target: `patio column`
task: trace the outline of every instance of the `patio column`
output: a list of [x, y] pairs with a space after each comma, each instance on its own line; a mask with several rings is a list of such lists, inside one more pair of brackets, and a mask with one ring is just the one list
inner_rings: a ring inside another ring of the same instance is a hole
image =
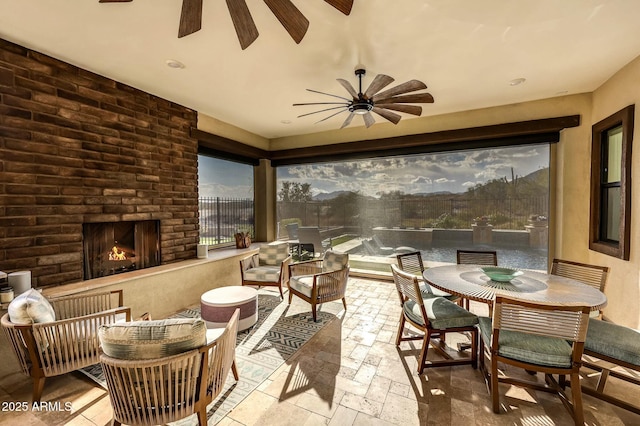
[[276, 221], [276, 173], [275, 168], [271, 166], [271, 161], [266, 159], [261, 159], [259, 165], [254, 167], [254, 187], [255, 241], [266, 242], [274, 241], [276, 238], [276, 231], [275, 227]]

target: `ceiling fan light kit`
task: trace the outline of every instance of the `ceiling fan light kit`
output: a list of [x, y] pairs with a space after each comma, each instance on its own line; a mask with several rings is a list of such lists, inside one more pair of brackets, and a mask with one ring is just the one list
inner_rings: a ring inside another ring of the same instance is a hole
[[381, 92], [386, 87], [394, 81], [392, 77], [382, 74], [376, 76], [364, 93], [362, 89], [362, 78], [367, 72], [363, 69], [356, 69], [355, 74], [358, 79], [358, 93], [346, 79], [336, 79], [347, 91], [352, 99], [310, 89], [308, 91], [340, 99], [343, 102], [327, 102], [297, 103], [292, 106], [325, 105], [337, 105], [301, 115], [298, 118], [323, 112], [339, 110], [316, 122], [316, 124], [347, 111], [350, 113], [343, 123], [341, 129], [349, 125], [355, 115], [361, 115], [367, 128], [376, 123], [371, 111], [396, 125], [401, 120], [401, 116], [393, 111], [419, 116], [422, 114], [422, 107], [415, 105], [404, 105], [415, 103], [434, 103], [434, 97], [428, 93], [415, 93], [409, 95], [405, 94], [428, 88], [425, 84], [418, 80], [411, 80]]
[[[295, 5], [289, 0], [264, 0], [264, 2], [296, 43], [300, 43], [306, 34], [309, 26], [309, 21]], [[245, 0], [226, 0], [227, 5], [240, 45], [243, 50], [253, 43], [259, 35], [257, 28]], [[203, 0], [182, 0], [182, 6], [178, 34], [178, 38], [184, 37], [200, 30], [202, 26], [202, 14]], [[324, 0], [329, 4], [345, 15], [349, 15], [352, 9], [354, 0]], [[134, 0], [99, 0], [99, 3], [117, 3], [130, 2]]]

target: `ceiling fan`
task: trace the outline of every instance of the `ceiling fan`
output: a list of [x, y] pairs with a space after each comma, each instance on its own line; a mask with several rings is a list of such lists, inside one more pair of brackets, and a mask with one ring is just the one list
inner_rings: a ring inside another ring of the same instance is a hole
[[[300, 43], [304, 37], [309, 26], [309, 21], [290, 0], [263, 0], [290, 35], [296, 43]], [[254, 21], [246, 4], [246, 0], [226, 0], [229, 11], [242, 49], [244, 50], [256, 40], [259, 34]], [[203, 0], [183, 0], [178, 35], [178, 39], [201, 30]], [[343, 14], [350, 15], [354, 0], [324, 0]], [[99, 0], [99, 3], [113, 3], [130, 2], [134, 0]]]
[[348, 111], [349, 115], [342, 124], [341, 129], [349, 125], [355, 115], [362, 115], [367, 128], [376, 123], [371, 112], [377, 114], [396, 125], [402, 117], [391, 110], [397, 111], [418, 116], [422, 114], [422, 107], [415, 105], [404, 105], [418, 103], [434, 103], [434, 98], [430, 93], [405, 94], [412, 92], [427, 89], [426, 85], [418, 80], [411, 80], [381, 92], [381, 90], [393, 82], [393, 78], [383, 74], [378, 74], [363, 94], [362, 87], [362, 79], [366, 72], [364, 69], [356, 69], [354, 74], [358, 77], [359, 89], [358, 93], [346, 79], [336, 79], [351, 95], [352, 99], [310, 89], [308, 91], [342, 99], [344, 102], [329, 102], [297, 103], [292, 106], [321, 105], [339, 105], [298, 116], [298, 118], [322, 112], [334, 110], [338, 111], [316, 122], [321, 122], [341, 113]]

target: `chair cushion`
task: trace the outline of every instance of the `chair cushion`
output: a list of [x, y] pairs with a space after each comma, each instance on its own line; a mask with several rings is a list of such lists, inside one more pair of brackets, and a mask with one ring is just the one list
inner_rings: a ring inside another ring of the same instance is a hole
[[280, 243], [276, 244], [272, 244], [261, 246], [258, 253], [259, 259], [259, 265], [265, 265], [278, 266], [288, 257], [289, 253], [289, 248], [287, 243]]
[[[433, 297], [428, 299], [423, 300], [428, 319], [433, 329], [443, 329], [474, 326], [478, 321], [478, 317], [463, 308], [444, 298], [440, 297]], [[408, 300], [403, 306], [405, 315], [418, 324], [424, 325], [420, 306], [412, 300]]]
[[51, 322], [55, 321], [55, 311], [47, 299], [38, 291], [34, 289], [30, 289], [15, 298], [9, 305], [8, 310], [9, 317], [12, 323], [19, 324], [27, 324]]
[[278, 282], [280, 279], [280, 266], [258, 266], [258, 267], [247, 269], [249, 270], [244, 271], [244, 280], [263, 282]]
[[640, 332], [636, 330], [609, 322], [595, 319], [590, 319], [585, 344], [585, 349], [614, 359], [638, 366], [640, 366]]
[[332, 272], [337, 271], [343, 269], [348, 265], [349, 255], [345, 253], [344, 254], [335, 252], [330, 250], [330, 251], [325, 252], [322, 264], [322, 268], [323, 272]]
[[311, 297], [312, 290], [313, 286], [313, 281], [314, 275], [301, 275], [303, 276], [291, 277], [289, 283], [290, 288], [291, 288], [302, 294], [306, 295], [307, 297]]
[[137, 321], [104, 325], [99, 328], [98, 334], [104, 354], [114, 358], [133, 360], [138, 359], [151, 359], [174, 355], [198, 348], [206, 344], [206, 324], [202, 319], [178, 318], [172, 319], [145, 321]]
[[[571, 344], [561, 338], [542, 336], [531, 334], [507, 330], [500, 330], [498, 354], [506, 358], [537, 365], [552, 367], [570, 368], [572, 364], [571, 360], [572, 350]], [[479, 317], [479, 328], [483, 341], [486, 346], [490, 346], [491, 342], [492, 324], [492, 319], [485, 317]]]

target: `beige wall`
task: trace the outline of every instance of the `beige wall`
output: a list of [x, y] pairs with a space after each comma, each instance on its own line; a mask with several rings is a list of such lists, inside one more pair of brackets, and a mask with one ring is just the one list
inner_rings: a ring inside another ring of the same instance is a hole
[[[640, 57], [636, 59], [619, 71], [594, 92], [589, 127], [581, 143], [567, 151], [567, 157], [564, 163], [572, 171], [565, 173], [573, 191], [565, 196], [566, 211], [562, 212], [567, 221], [572, 220], [575, 215], [578, 219], [571, 228], [566, 230], [562, 239], [564, 256], [585, 262], [608, 266], [610, 270], [606, 291], [609, 305], [605, 308], [605, 316], [614, 322], [634, 328], [640, 328], [640, 258], [638, 250], [640, 243], [640, 236], [638, 232], [638, 215], [633, 213], [637, 211], [640, 201], [640, 153], [637, 148], [640, 141], [640, 105], [635, 105], [634, 147], [632, 151], [632, 201], [630, 257], [629, 262], [588, 250], [588, 228], [590, 161], [591, 136], [590, 126], [629, 105], [640, 104]], [[583, 158], [579, 165], [572, 158]], [[576, 240], [580, 240], [580, 244], [571, 244]]]

